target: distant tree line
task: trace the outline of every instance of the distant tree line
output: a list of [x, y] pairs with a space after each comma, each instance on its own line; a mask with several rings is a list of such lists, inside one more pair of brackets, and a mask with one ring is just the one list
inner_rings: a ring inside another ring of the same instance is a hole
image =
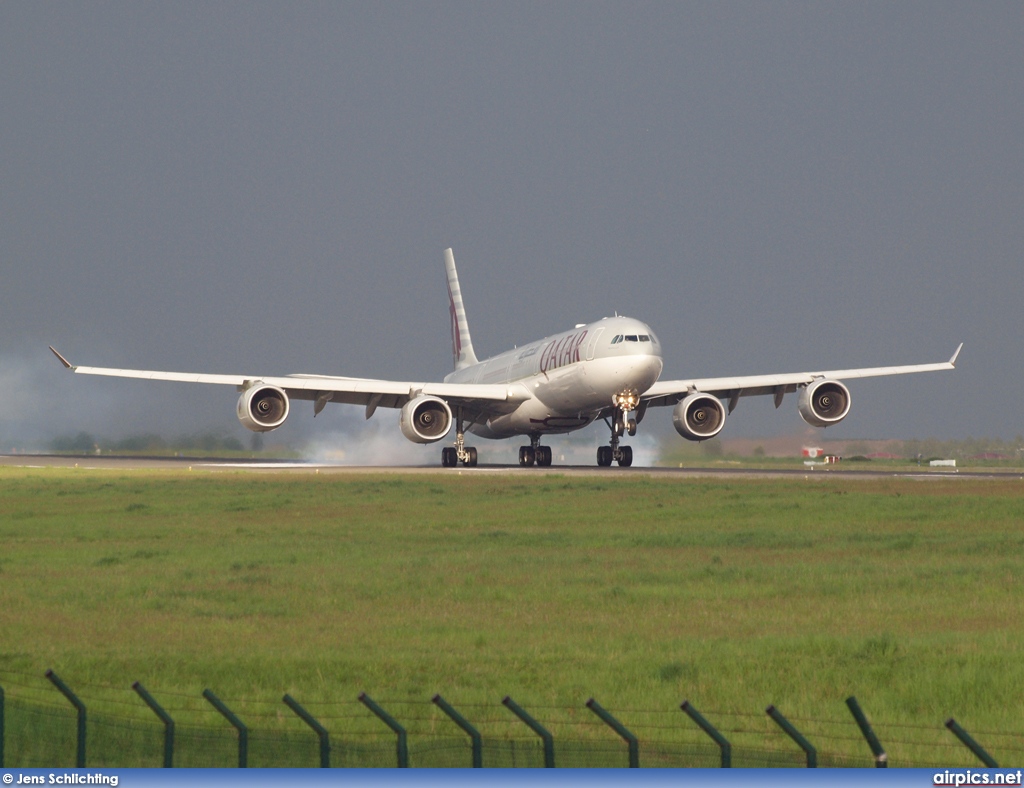
[[946, 440], [932, 439], [903, 441], [903, 454], [908, 458], [912, 459], [920, 456], [925, 458], [934, 457], [954, 459], [969, 458], [990, 455], [1000, 456], [1008, 458], [1019, 458], [1024, 450], [1024, 436], [1018, 435], [1014, 440], [983, 438], [969, 438], [961, 440]]
[[[878, 451], [910, 461], [936, 459], [1000, 459], [1024, 461], [1024, 436], [1019, 435], [1012, 439], [990, 438], [969, 438], [957, 440], [943, 440], [934, 438], [899, 441], [870, 441], [864, 440], [834, 441], [842, 446], [840, 453], [847, 459], [855, 458], [865, 460]], [[660, 451], [661, 461], [669, 464], [704, 459], [742, 459], [748, 455], [758, 459], [765, 458], [768, 454], [763, 446], [755, 446], [750, 453], [734, 453], [718, 437], [698, 444], [676, 440], [675, 435], [661, 441]], [[799, 459], [797, 454], [786, 454], [784, 458]], [[884, 444], [884, 449], [879, 449], [879, 444]]]
[[213, 431], [182, 435], [169, 439], [154, 433], [135, 434], [116, 440], [100, 438], [84, 431], [73, 435], [58, 436], [50, 444], [50, 450], [58, 452], [90, 454], [99, 451], [105, 453], [150, 453], [161, 454], [178, 451], [201, 451], [206, 452], [227, 451], [236, 452], [246, 450], [239, 438]]

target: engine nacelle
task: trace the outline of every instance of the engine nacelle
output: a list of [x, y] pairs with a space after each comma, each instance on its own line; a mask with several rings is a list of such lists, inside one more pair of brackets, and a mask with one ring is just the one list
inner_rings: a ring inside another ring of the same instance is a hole
[[287, 418], [290, 408], [289, 399], [285, 391], [275, 386], [259, 384], [243, 391], [237, 403], [237, 416], [244, 427], [255, 432], [266, 432], [278, 428]]
[[442, 399], [431, 396], [421, 396], [409, 401], [402, 407], [400, 417], [400, 427], [404, 436], [412, 442], [423, 444], [435, 442], [445, 437], [451, 428], [452, 414], [448, 404]]
[[719, 399], [711, 395], [698, 392], [689, 395], [675, 406], [673, 413], [673, 423], [676, 430], [681, 436], [691, 441], [703, 441], [714, 437], [721, 432], [725, 424], [726, 414], [725, 408]]
[[811, 426], [826, 427], [840, 422], [849, 412], [851, 404], [850, 393], [846, 386], [837, 381], [827, 380], [819, 380], [802, 388], [799, 397], [799, 412], [802, 419]]

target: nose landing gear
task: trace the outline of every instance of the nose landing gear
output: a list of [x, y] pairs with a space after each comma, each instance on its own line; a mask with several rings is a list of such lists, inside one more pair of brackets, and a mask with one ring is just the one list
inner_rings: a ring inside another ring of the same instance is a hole
[[613, 420], [605, 419], [611, 431], [610, 445], [599, 447], [597, 451], [597, 464], [602, 467], [608, 467], [614, 462], [618, 463], [620, 467], [631, 467], [633, 457], [631, 446], [619, 446], [619, 439], [624, 434], [635, 436], [637, 428], [637, 421], [630, 416], [631, 412], [636, 409], [639, 403], [639, 398], [634, 392], [627, 392], [613, 397], [613, 403], [620, 411], [614, 414]]

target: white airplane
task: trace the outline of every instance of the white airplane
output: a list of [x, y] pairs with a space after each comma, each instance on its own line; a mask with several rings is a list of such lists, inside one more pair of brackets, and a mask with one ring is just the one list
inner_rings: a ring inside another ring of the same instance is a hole
[[289, 415], [291, 400], [312, 400], [314, 417], [330, 402], [363, 405], [368, 420], [379, 407], [400, 409], [400, 430], [409, 441], [424, 444], [442, 440], [455, 428], [454, 445], [442, 449], [442, 466], [477, 465], [477, 449], [465, 445], [466, 431], [491, 440], [526, 435], [531, 443], [519, 449], [520, 466], [550, 466], [552, 449], [540, 443], [544, 436], [569, 433], [602, 419], [610, 429], [610, 443], [597, 449], [597, 465], [632, 464], [632, 448], [619, 442], [623, 435], [633, 435], [650, 406], [672, 406], [675, 430], [689, 441], [703, 441], [717, 436], [741, 397], [770, 394], [779, 408], [785, 394], [799, 392], [798, 410], [805, 423], [822, 428], [838, 423], [850, 412], [850, 391], [840, 380], [953, 369], [963, 343], [946, 363], [733, 377], [658, 381], [663, 367], [660, 341], [647, 324], [628, 317], [607, 317], [511, 350], [480, 362], [474, 351], [451, 248], [443, 252], [448, 284], [454, 370], [440, 382], [409, 382], [301, 374], [282, 376], [200, 374], [74, 366], [51, 346], [51, 350], [66, 368], [81, 374], [236, 386], [241, 393], [237, 406], [237, 417], [247, 429], [261, 433], [279, 428]]

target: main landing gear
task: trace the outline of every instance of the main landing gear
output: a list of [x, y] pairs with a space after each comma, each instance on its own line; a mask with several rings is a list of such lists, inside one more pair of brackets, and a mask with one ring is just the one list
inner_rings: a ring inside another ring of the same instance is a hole
[[477, 448], [465, 446], [465, 437], [463, 421], [460, 413], [456, 420], [456, 438], [454, 447], [446, 447], [442, 449], [442, 467], [456, 467], [460, 461], [467, 467], [476, 467], [478, 462]]
[[519, 455], [519, 464], [523, 467], [528, 467], [533, 466], [535, 462], [537, 466], [544, 467], [550, 466], [552, 462], [552, 451], [550, 447], [540, 445], [540, 435], [537, 433], [530, 434], [531, 446], [520, 446]]
[[613, 402], [620, 412], [613, 414], [613, 420], [605, 419], [611, 431], [610, 445], [597, 447], [597, 464], [602, 467], [608, 467], [614, 462], [618, 463], [620, 467], [631, 467], [633, 457], [631, 446], [619, 446], [620, 437], [624, 434], [631, 436], [636, 435], [637, 424], [636, 420], [630, 417], [630, 413], [635, 409], [638, 403], [638, 398], [633, 392], [614, 396]]

